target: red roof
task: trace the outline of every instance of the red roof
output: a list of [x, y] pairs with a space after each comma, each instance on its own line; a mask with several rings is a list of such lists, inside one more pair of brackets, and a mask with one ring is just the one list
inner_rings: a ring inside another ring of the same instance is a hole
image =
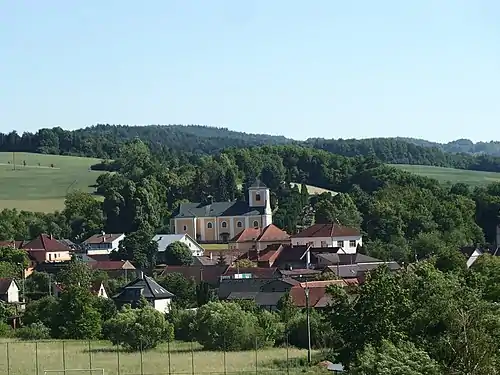
[[328, 299], [327, 287], [331, 285], [338, 285], [342, 287], [345, 287], [349, 285], [357, 285], [357, 280], [353, 279], [354, 280], [339, 280], [317, 281], [313, 281], [293, 286], [290, 290], [290, 295], [291, 299], [295, 306], [300, 307], [306, 307], [305, 285], [307, 285], [309, 292], [309, 306], [312, 307], [324, 307], [326, 302], [324, 301]]
[[36, 250], [29, 249], [27, 251], [29, 258], [30, 258], [38, 262], [45, 262], [46, 258], [46, 251], [42, 249], [34, 249]]
[[[112, 271], [113, 270], [135, 269], [131, 263], [127, 261], [97, 261], [93, 262], [88, 262], [89, 266], [93, 269], [104, 270]], [[127, 265], [127, 267], [124, 266]]]
[[12, 241], [0, 241], [0, 247], [12, 247], [16, 249], [22, 248], [21, 247], [24, 241], [14, 241], [10, 240]]
[[43, 250], [52, 252], [53, 251], [72, 251], [69, 247], [53, 238], [53, 237], [45, 234], [41, 234], [36, 238], [21, 247], [24, 249], [29, 250]]
[[259, 254], [258, 261], [270, 262], [274, 262], [284, 248], [282, 244], [272, 244], [274, 245], [270, 245]]
[[297, 234], [293, 235], [292, 238], [301, 238], [324, 237], [339, 237], [358, 236], [361, 234], [359, 229], [344, 226], [337, 224], [315, 224], [310, 227]]
[[267, 242], [276, 241], [284, 241], [289, 240], [290, 237], [289, 234], [279, 228], [275, 225], [271, 224], [266, 227], [265, 227], [260, 235], [257, 239], [257, 241], [263, 241]]
[[230, 242], [239, 242], [237, 243], [245, 242], [254, 241], [259, 237], [260, 233], [260, 229], [258, 228], [246, 228], [231, 239]]

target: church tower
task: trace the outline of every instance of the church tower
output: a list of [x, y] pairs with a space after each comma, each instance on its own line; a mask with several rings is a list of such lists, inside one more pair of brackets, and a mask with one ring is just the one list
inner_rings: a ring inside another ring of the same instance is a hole
[[254, 183], [248, 188], [249, 200], [249, 204], [250, 208], [256, 209], [261, 213], [262, 221], [262, 227], [264, 228], [271, 224], [272, 224], [272, 211], [270, 203], [270, 189], [262, 182], [257, 178]]

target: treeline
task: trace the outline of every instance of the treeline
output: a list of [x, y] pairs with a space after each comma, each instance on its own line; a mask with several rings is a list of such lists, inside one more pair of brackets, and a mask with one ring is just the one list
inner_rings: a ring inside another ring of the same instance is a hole
[[270, 145], [299, 144], [306, 147], [317, 148], [343, 156], [357, 156], [372, 157], [384, 163], [426, 165], [485, 171], [500, 172], [500, 158], [486, 154], [478, 155], [462, 152], [458, 149], [447, 152], [438, 144], [431, 148], [432, 143], [418, 145], [418, 140], [391, 138], [380, 138], [356, 140], [310, 139], [304, 142], [294, 141], [281, 136], [260, 135], [231, 131], [227, 129], [193, 125], [189, 126], [174, 125], [166, 126], [155, 125], [147, 126], [97, 125], [91, 127], [70, 131], [59, 128], [41, 129], [35, 133], [25, 133], [21, 136], [14, 132], [7, 134], [0, 133], [0, 151], [11, 151], [83, 156], [107, 159], [116, 159], [119, 155], [120, 147], [128, 141], [138, 138], [145, 142], [155, 154], [174, 153], [200, 155], [215, 155], [226, 149]]
[[[97, 192], [104, 197], [103, 203], [95, 200], [92, 195], [80, 192], [73, 193], [68, 196], [65, 209], [45, 220], [38, 214], [5, 210], [0, 213], [0, 239], [26, 239], [40, 231], [48, 231], [56, 236], [80, 241], [100, 231], [129, 234], [121, 255], [138, 263], [141, 267], [150, 268], [156, 263], [156, 252], [149, 241], [155, 233], [169, 233], [169, 218], [175, 213], [181, 202], [208, 202], [211, 197], [218, 201], [247, 198], [246, 188], [258, 176], [271, 190], [271, 204], [274, 210], [274, 223], [292, 234], [314, 222], [337, 222], [360, 227], [367, 239], [363, 251], [380, 258], [407, 262], [428, 257], [433, 254], [450, 252], [463, 245], [493, 243], [500, 207], [500, 183], [472, 190], [466, 185], [460, 183], [447, 188], [431, 178], [422, 177], [387, 166], [372, 158], [348, 158], [323, 151], [295, 145], [229, 149], [215, 155], [196, 156], [189, 154], [171, 153], [155, 154], [139, 139], [124, 144], [120, 149], [120, 156], [112, 163], [117, 173], [106, 173], [97, 178]], [[297, 184], [309, 184], [341, 193], [336, 196], [325, 194], [309, 199], [304, 185], [300, 190]]]
[[445, 143], [430, 142], [430, 141], [419, 139], [398, 137], [397, 140], [402, 140], [420, 146], [438, 148], [445, 152], [452, 153], [486, 154], [494, 156], [500, 156], [500, 142], [496, 141], [482, 142], [474, 142], [468, 139], [460, 139]]

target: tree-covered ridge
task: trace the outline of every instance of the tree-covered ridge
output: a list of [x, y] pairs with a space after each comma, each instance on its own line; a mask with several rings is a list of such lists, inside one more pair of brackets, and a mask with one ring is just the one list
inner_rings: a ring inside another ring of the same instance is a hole
[[400, 164], [426, 165], [495, 172], [500, 172], [500, 157], [483, 154], [474, 155], [464, 152], [445, 152], [441, 146], [429, 147], [430, 143], [419, 145], [411, 139], [385, 138], [361, 139], [309, 139], [303, 142], [289, 139], [282, 136], [274, 136], [231, 131], [225, 128], [193, 125], [186, 126], [174, 125], [127, 126], [123, 125], [98, 125], [72, 131], [64, 130], [60, 128], [42, 129], [35, 133], [25, 133], [21, 136], [14, 132], [7, 134], [0, 134], [0, 151], [11, 151], [84, 156], [108, 159], [118, 158], [120, 148], [125, 142], [138, 138], [149, 145], [153, 153], [162, 154], [166, 151], [176, 153], [202, 155], [212, 155], [217, 154], [228, 148], [240, 148], [269, 145], [299, 144], [305, 147], [318, 148], [336, 154], [349, 157], [356, 156], [372, 157], [384, 163]]
[[478, 142], [474, 142], [468, 139], [459, 139], [446, 143], [433, 142], [421, 139], [398, 137], [395, 140], [400, 140], [420, 146], [427, 147], [437, 148], [443, 151], [451, 153], [485, 154], [495, 156], [500, 156], [500, 141]]

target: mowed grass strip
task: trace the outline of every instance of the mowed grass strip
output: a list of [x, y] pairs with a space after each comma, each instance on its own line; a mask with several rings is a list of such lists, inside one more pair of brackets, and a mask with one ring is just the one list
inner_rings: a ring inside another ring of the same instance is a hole
[[0, 209], [7, 208], [16, 208], [20, 210], [25, 210], [45, 212], [51, 212], [63, 208], [65, 196], [69, 192], [77, 189], [90, 192], [94, 191], [93, 186], [97, 178], [102, 172], [91, 171], [90, 166], [99, 162], [101, 159], [27, 153], [15, 153], [16, 168], [14, 170], [12, 153], [1, 152], [0, 157]]
[[[90, 373], [81, 371], [69, 371], [80, 369], [104, 369], [105, 375], [160, 374], [218, 374], [267, 373], [271, 374], [286, 373], [286, 367], [278, 367], [274, 362], [303, 357], [307, 356], [306, 351], [293, 348], [284, 348], [261, 349], [256, 352], [253, 350], [241, 352], [217, 352], [203, 351], [198, 343], [173, 342], [169, 345], [163, 344], [156, 349], [140, 353], [119, 352], [108, 342], [100, 342], [68, 341], [64, 343], [64, 355], [62, 341], [50, 342], [20, 342], [0, 343], [0, 373], [12, 375], [31, 375], [44, 374], [44, 370], [62, 370], [65, 366], [67, 375], [77, 375]], [[291, 369], [290, 374], [304, 373], [302, 368]], [[47, 374], [58, 374], [53, 371]], [[94, 375], [102, 373], [95, 371]], [[38, 373], [36, 368], [38, 360]], [[289, 362], [291, 366], [295, 362]]]
[[463, 183], [474, 186], [478, 186], [488, 184], [494, 182], [500, 182], [500, 173], [466, 170], [450, 168], [429, 166], [397, 164], [391, 164], [391, 166], [413, 173], [424, 176], [433, 178], [441, 182], [456, 183]]

